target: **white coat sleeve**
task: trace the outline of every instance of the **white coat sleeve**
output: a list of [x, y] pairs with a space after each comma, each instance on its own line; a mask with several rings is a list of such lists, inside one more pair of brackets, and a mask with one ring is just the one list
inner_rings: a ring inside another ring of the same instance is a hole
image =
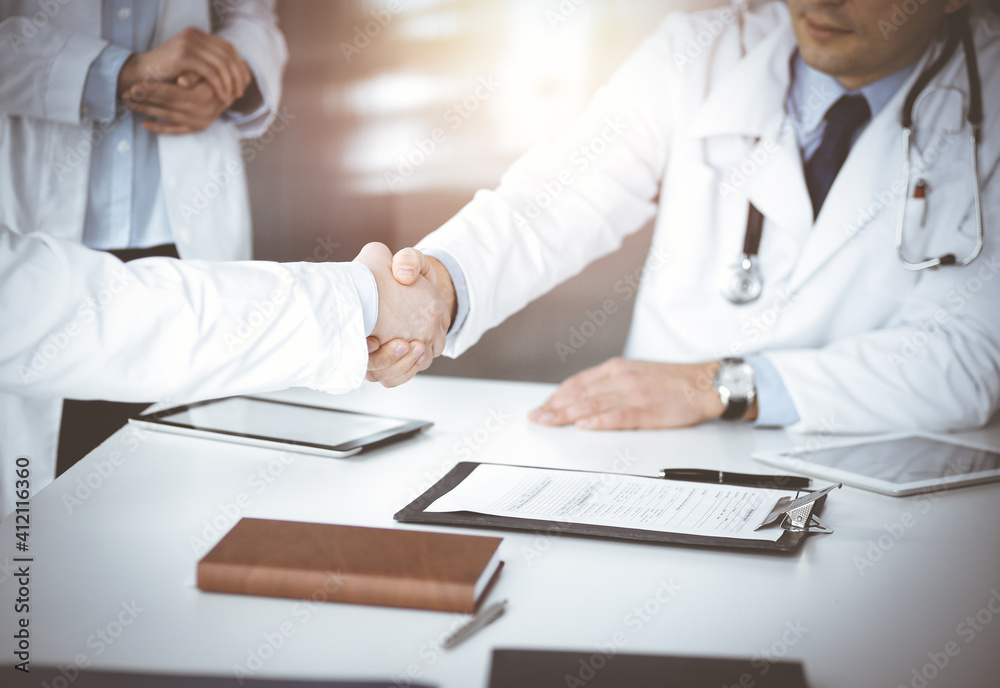
[[214, 34], [231, 43], [252, 69], [263, 100], [263, 112], [254, 118], [235, 123], [240, 135], [245, 138], [258, 137], [264, 134], [277, 115], [282, 92], [282, 76], [288, 56], [286, 42], [278, 26], [273, 0], [241, 0], [223, 4], [219, 12], [221, 22]]
[[587, 110], [567, 134], [533, 148], [510, 168], [495, 191], [479, 191], [471, 202], [447, 223], [418, 243], [417, 248], [448, 252], [462, 269], [468, 286], [469, 314], [460, 331], [447, 342], [446, 355], [457, 356], [476, 343], [482, 334], [561, 282], [580, 272], [590, 262], [617, 249], [625, 236], [640, 229], [656, 213], [658, 192], [669, 154], [673, 109], [680, 106], [681, 99], [672, 96], [671, 87], [678, 82], [671, 39], [672, 23], [669, 19], [662, 29], [646, 40], [596, 95]]
[[[869, 433], [910, 429], [942, 432], [983, 426], [1000, 407], [1000, 230], [1000, 178], [995, 157], [990, 182], [983, 187], [985, 242], [982, 254], [967, 267], [946, 267], [920, 272], [920, 281], [905, 298], [895, 316], [880, 329], [843, 339], [817, 349], [789, 349], [764, 352], [778, 371], [801, 418], [788, 429], [800, 432], [833, 433]], [[958, 237], [974, 236], [974, 221], [970, 216]], [[987, 133], [996, 141], [1000, 128]]]
[[152, 258], [124, 263], [109, 255], [39, 233], [22, 236], [0, 227], [0, 391], [26, 397], [178, 402], [301, 386], [342, 393], [362, 384], [368, 357], [359, 298], [348, 265], [332, 263], [207, 262]]
[[89, 67], [109, 42], [97, 36], [90, 36], [59, 26], [50, 21], [40, 25], [33, 23], [29, 17], [13, 16], [0, 21], [0, 115], [16, 115], [76, 125], [81, 123], [80, 105]]

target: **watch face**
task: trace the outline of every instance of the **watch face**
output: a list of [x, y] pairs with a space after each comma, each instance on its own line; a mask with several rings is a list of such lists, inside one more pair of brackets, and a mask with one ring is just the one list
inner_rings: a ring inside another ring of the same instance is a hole
[[753, 393], [754, 387], [754, 376], [752, 367], [746, 363], [741, 363], [736, 365], [724, 365], [717, 374], [717, 383], [719, 387], [724, 387], [728, 390], [730, 398], [745, 399]]

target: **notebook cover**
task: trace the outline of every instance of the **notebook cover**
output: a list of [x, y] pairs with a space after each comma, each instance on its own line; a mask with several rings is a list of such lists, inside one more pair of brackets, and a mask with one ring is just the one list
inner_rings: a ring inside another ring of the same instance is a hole
[[[715, 537], [609, 526], [498, 516], [467, 511], [453, 512], [425, 512], [426, 508], [440, 497], [456, 487], [480, 464], [476, 462], [459, 462], [452, 470], [416, 499], [394, 515], [394, 519], [400, 522], [517, 530], [560, 535], [576, 535], [675, 545], [707, 546], [779, 553], [794, 553], [809, 533], [786, 530], [777, 541], [751, 540]], [[826, 499], [825, 495], [814, 503], [814, 512], [818, 513], [820, 507]]]
[[249, 518], [242, 518], [198, 564], [197, 586], [205, 591], [297, 598], [323, 599], [339, 602], [469, 613], [475, 611], [474, 587], [501, 542], [502, 538]]
[[492, 654], [489, 688], [547, 688], [570, 686], [593, 688], [723, 688], [731, 686], [752, 686], [756, 688], [808, 688], [802, 665], [796, 662], [764, 662], [739, 659], [606, 653], [600, 650], [583, 652], [507, 649], [495, 649]]
[[[223, 676], [141, 673], [118, 671], [99, 671], [87, 669], [81, 671], [72, 663], [59, 667], [42, 666], [32, 663], [28, 674], [9, 666], [0, 666], [0, 684], [10, 688], [21, 686], [36, 688], [67, 686], [74, 688], [174, 688], [179, 685], [188, 688], [400, 688], [397, 681], [303, 680], [284, 678], [251, 678], [228, 675]], [[426, 684], [407, 684], [412, 688], [433, 688]]]

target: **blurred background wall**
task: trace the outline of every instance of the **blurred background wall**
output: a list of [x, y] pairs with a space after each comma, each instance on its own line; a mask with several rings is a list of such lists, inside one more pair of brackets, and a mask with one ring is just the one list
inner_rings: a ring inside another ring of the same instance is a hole
[[[716, 0], [278, 0], [278, 14], [290, 51], [280, 118], [262, 139], [244, 142], [255, 227], [255, 258], [274, 260], [351, 260], [367, 241], [382, 241], [394, 250], [413, 244], [463, 207], [477, 189], [495, 187], [507, 166], [535, 142], [559, 133], [582, 111], [591, 95], [668, 12], [722, 5]], [[622, 352], [631, 317], [630, 302], [571, 355], [556, 350], [613, 291], [614, 284], [642, 264], [651, 237], [648, 226], [628, 240], [620, 251], [598, 262], [487, 334], [478, 345], [457, 360], [437, 359], [429, 373], [555, 382]]]

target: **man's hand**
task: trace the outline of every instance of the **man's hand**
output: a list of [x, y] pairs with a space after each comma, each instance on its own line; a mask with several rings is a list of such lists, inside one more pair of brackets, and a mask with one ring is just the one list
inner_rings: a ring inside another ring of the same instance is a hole
[[[719, 363], [715, 361], [695, 364], [673, 364], [616, 358], [568, 378], [541, 407], [531, 412], [530, 420], [547, 425], [559, 426], [573, 424], [580, 428], [598, 430], [674, 428], [694, 425], [721, 416], [723, 409], [722, 403], [711, 382]], [[756, 416], [756, 407], [751, 412]]]
[[129, 91], [122, 100], [129, 109], [152, 118], [142, 123], [143, 128], [154, 133], [162, 135], [180, 135], [202, 131], [218, 118], [229, 106], [225, 101], [220, 100], [206, 82], [199, 81], [189, 88], [172, 83], [164, 82], [155, 83], [149, 87], [137, 87], [142, 93]]
[[[388, 388], [410, 380], [417, 372], [427, 369], [435, 356], [440, 354], [443, 347], [433, 350], [430, 357], [425, 356], [426, 350], [421, 342], [407, 342], [398, 340], [382, 343], [375, 337], [369, 337], [369, 362], [367, 379], [381, 383]], [[402, 285], [411, 285], [421, 277], [435, 284], [447, 315], [446, 333], [454, 319], [457, 306], [453, 283], [447, 270], [438, 260], [424, 255], [416, 249], [408, 248], [395, 253], [392, 263], [392, 276]], [[404, 351], [408, 345], [411, 351]]]
[[[123, 95], [135, 86], [140, 84], [148, 88], [153, 82], [167, 82], [176, 83], [181, 74], [192, 73], [206, 82], [219, 100], [226, 103], [227, 107], [242, 95], [252, 79], [252, 74], [233, 46], [221, 38], [190, 27], [147, 52], [130, 55], [119, 72], [118, 93]], [[192, 79], [188, 75], [186, 87], [193, 86]]]
[[428, 368], [431, 360], [443, 350], [450, 319], [448, 309], [437, 293], [435, 273], [419, 252], [400, 262], [409, 285], [400, 284], [394, 276], [392, 255], [383, 244], [371, 243], [364, 247], [355, 260], [368, 266], [375, 277], [379, 296], [379, 311], [377, 323], [368, 344], [370, 354], [368, 379], [381, 382], [386, 386], [394, 386], [410, 379], [419, 371]]
[[144, 128], [158, 134], [179, 135], [203, 130], [245, 93], [253, 81], [252, 73], [231, 44], [220, 38], [190, 27], [150, 51], [131, 55], [119, 73], [118, 92], [125, 106], [154, 119], [143, 123]]

